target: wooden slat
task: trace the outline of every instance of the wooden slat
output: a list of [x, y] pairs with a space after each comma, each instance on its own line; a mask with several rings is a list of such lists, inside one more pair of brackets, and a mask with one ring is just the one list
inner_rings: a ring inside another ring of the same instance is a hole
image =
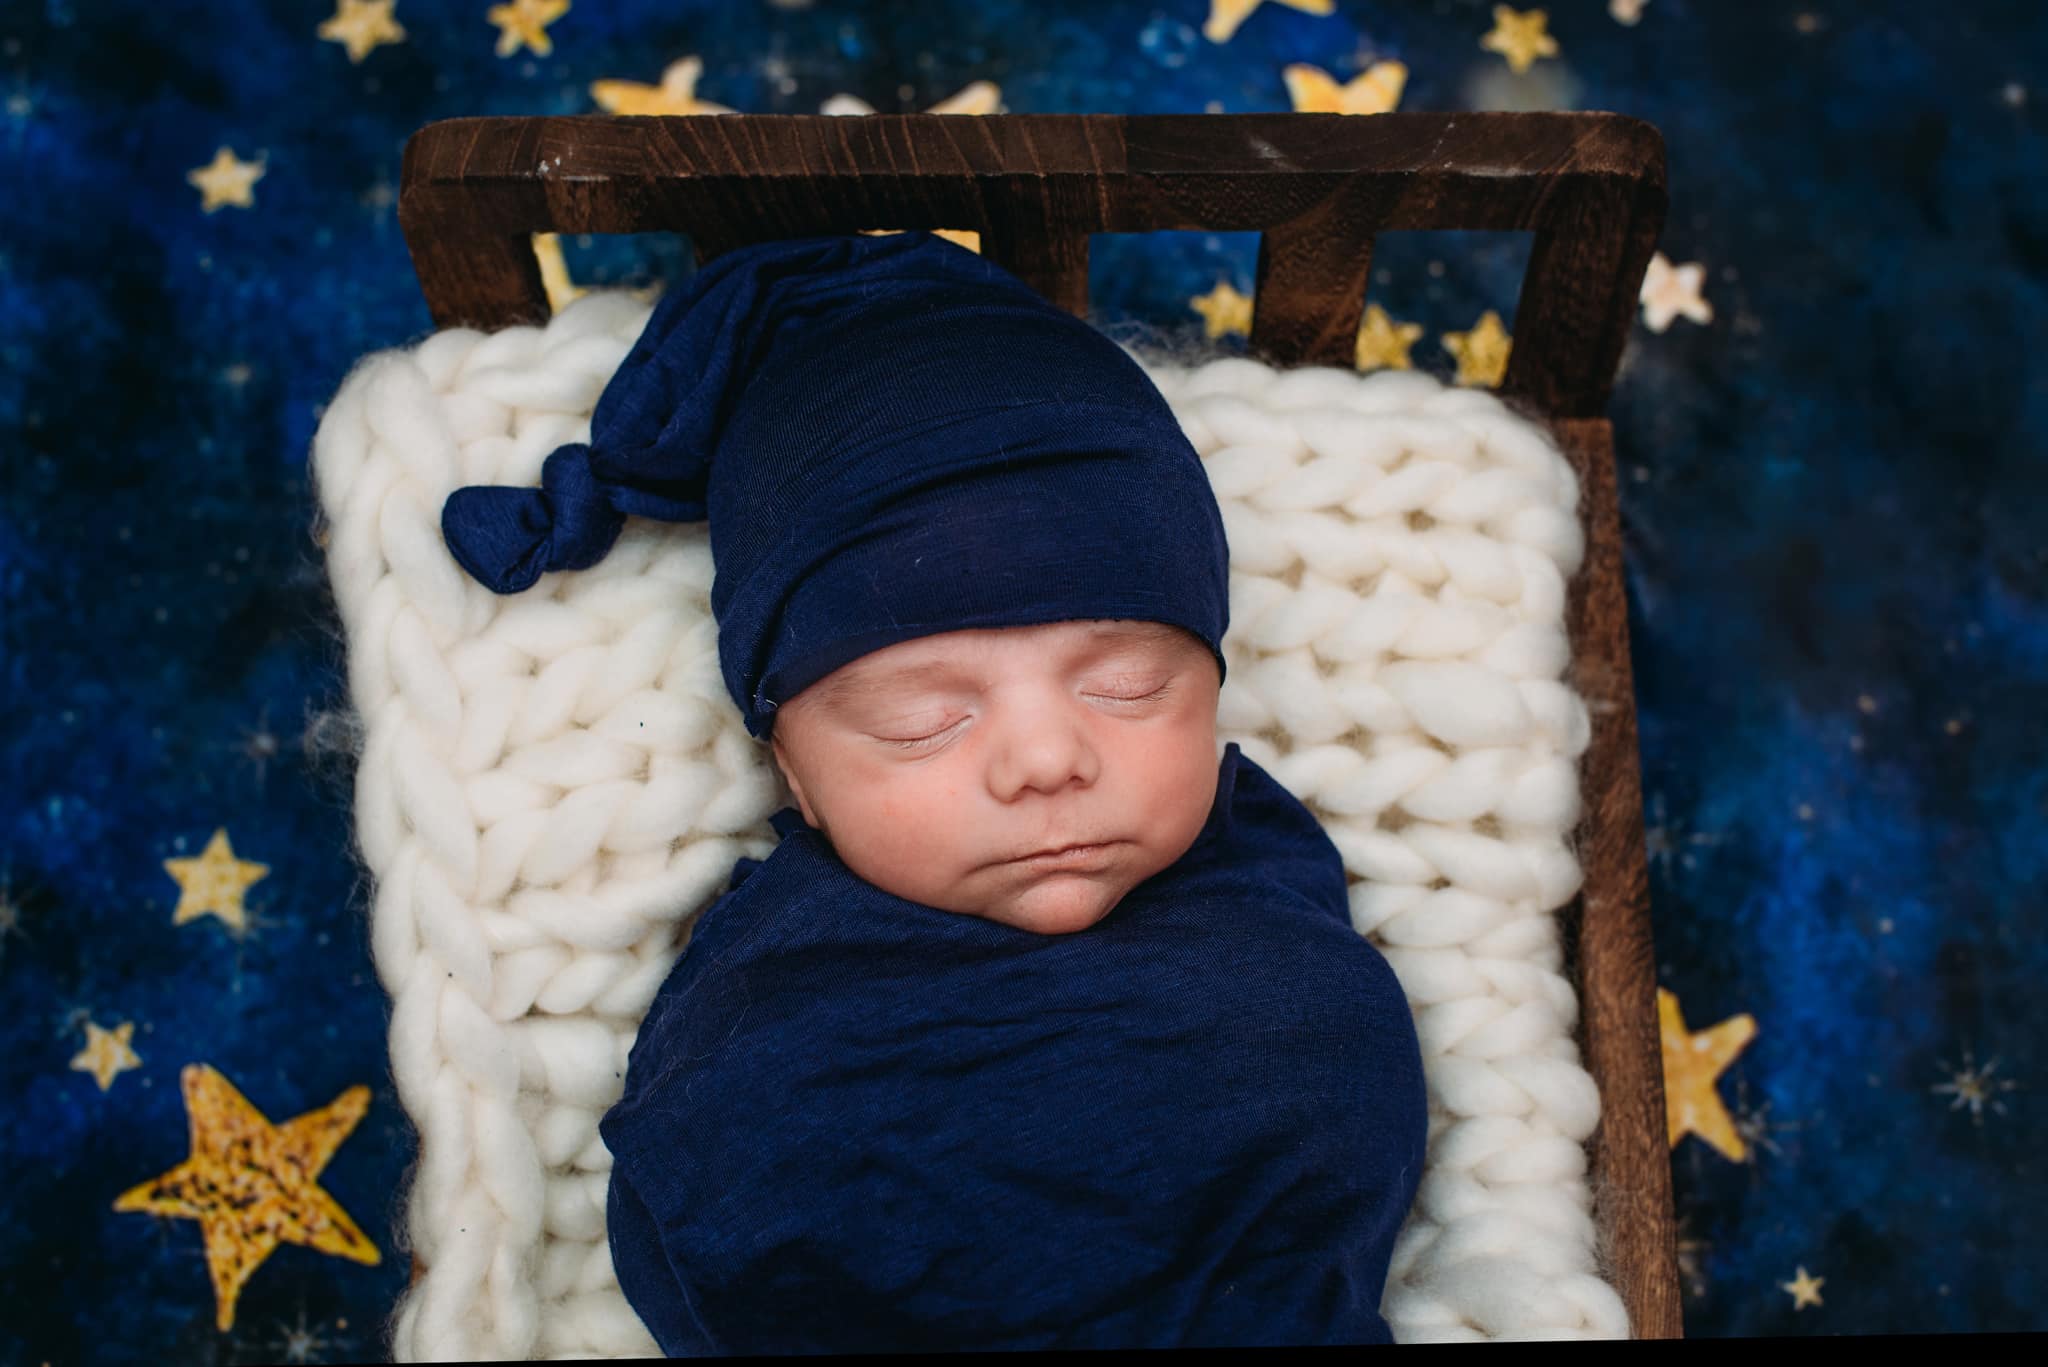
[[1573, 838], [1585, 879], [1580, 895], [1560, 914], [1567, 945], [1567, 971], [1579, 988], [1581, 1014], [1578, 1038], [1585, 1064], [1600, 1086], [1603, 1115], [1590, 1153], [1597, 1225], [1605, 1232], [1618, 1286], [1637, 1338], [1683, 1336], [1650, 915], [1639, 757], [1611, 424], [1602, 418], [1554, 423], [1553, 435], [1580, 478], [1586, 533], [1586, 559], [1568, 587], [1567, 622], [1572, 662], [1566, 681], [1587, 700], [1592, 737], [1581, 767], [1582, 816]]
[[1356, 328], [1374, 236], [1388, 230], [1526, 230], [1536, 234], [1503, 394], [1525, 397], [1551, 417], [1597, 417], [1603, 410], [1665, 207], [1662, 140], [1652, 126], [1605, 112], [1371, 115], [730, 115], [656, 118], [522, 117], [449, 120], [422, 128], [407, 145], [398, 210], [436, 325], [492, 328], [544, 320], [548, 303], [525, 242], [532, 233], [687, 232], [703, 260], [746, 241], [881, 228], [966, 228], [983, 234], [984, 251], [1078, 315], [1086, 310], [1086, 235], [1097, 232], [1262, 230], [1274, 236], [1262, 249], [1252, 348], [1276, 364], [1339, 363]]

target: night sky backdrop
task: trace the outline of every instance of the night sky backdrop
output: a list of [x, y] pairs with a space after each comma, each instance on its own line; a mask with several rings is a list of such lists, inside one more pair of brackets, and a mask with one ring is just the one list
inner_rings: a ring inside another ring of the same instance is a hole
[[[1898, 0], [1562, 0], [1527, 11], [1462, 0], [1010, 0], [895, 6], [846, 0], [152, 3], [0, 2], [0, 963], [0, 1364], [376, 1359], [408, 1258], [395, 1236], [414, 1136], [393, 1092], [350, 832], [345, 678], [313, 521], [306, 457], [323, 406], [359, 355], [418, 341], [431, 327], [393, 212], [403, 141], [426, 121], [477, 114], [715, 113], [1614, 110], [1656, 123], [1669, 152], [1671, 210], [1614, 400], [1660, 985], [1673, 995], [1669, 1037], [1709, 1032], [1725, 1123], [1672, 1149], [1690, 1336], [2048, 1329], [2042, 1136], [2048, 765], [2048, 9], [2033, 0], [1928, 5]], [[331, 1155], [317, 1182], [361, 1232], [324, 1251], [283, 1244], [255, 1269], [223, 1329], [197, 1221], [162, 1212], [191, 1151], [186, 1086], [207, 1118]], [[1527, 235], [1411, 232], [1381, 239], [1369, 298], [1383, 327], [1360, 364], [1409, 364], [1464, 383], [1490, 383], [1453, 349], [1491, 313], [1511, 336]], [[1100, 312], [1241, 346], [1255, 234], [1097, 238], [1092, 283]], [[555, 241], [574, 285], [652, 286], [690, 269], [676, 238]]]

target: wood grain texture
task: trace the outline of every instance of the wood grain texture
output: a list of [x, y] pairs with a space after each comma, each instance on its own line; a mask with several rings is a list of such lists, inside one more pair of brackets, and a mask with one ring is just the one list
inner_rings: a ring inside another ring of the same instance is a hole
[[1585, 878], [1581, 892], [1561, 915], [1569, 965], [1580, 994], [1579, 1046], [1602, 1096], [1602, 1119], [1590, 1153], [1597, 1222], [1615, 1280], [1638, 1338], [1683, 1336], [1648, 889], [1646, 850], [1612, 427], [1605, 419], [1577, 419], [1553, 424], [1561, 448], [1580, 477], [1587, 555], [1566, 597], [1572, 661], [1566, 680], [1586, 699], [1592, 740], [1581, 762], [1582, 815], [1573, 837]]
[[981, 251], [1076, 316], [1087, 316], [1089, 236], [1095, 232], [1260, 231], [1250, 354], [1277, 366], [1351, 365], [1376, 235], [1389, 230], [1524, 230], [1534, 235], [1501, 396], [1550, 429], [1581, 478], [1588, 555], [1567, 603], [1573, 683], [1589, 701], [1593, 739], [1582, 764], [1583, 817], [1574, 834], [1585, 886], [1562, 915], [1568, 970], [1581, 995], [1580, 1050], [1604, 1100], [1591, 1165], [1603, 1250], [1638, 1337], [1679, 1337], [1681, 1319], [1647, 890], [1647, 867], [1612, 430], [1604, 412], [1667, 206], [1662, 136], [1643, 121], [1608, 113], [1412, 113], [1376, 115], [730, 115], [652, 118], [522, 117], [455, 119], [422, 127], [406, 146], [398, 212], [435, 325], [492, 328], [545, 321], [549, 310], [531, 240], [534, 233], [687, 233], [699, 263], [752, 241], [877, 229], [967, 229], [981, 233]]
[[1503, 394], [1525, 396], [1553, 417], [1597, 417], [1603, 412], [1664, 210], [1662, 138], [1646, 123], [1602, 113], [1177, 115], [731, 115], [651, 118], [515, 117], [448, 120], [422, 128], [406, 146], [398, 212], [436, 325], [490, 328], [543, 321], [549, 309], [529, 244], [532, 233], [685, 232], [702, 262], [744, 242], [881, 228], [971, 229], [983, 234], [982, 252], [1079, 316], [1086, 313], [1088, 234], [1190, 230], [1263, 232], [1252, 352], [1277, 364], [1348, 364], [1374, 236], [1386, 230], [1525, 230], [1535, 235]]

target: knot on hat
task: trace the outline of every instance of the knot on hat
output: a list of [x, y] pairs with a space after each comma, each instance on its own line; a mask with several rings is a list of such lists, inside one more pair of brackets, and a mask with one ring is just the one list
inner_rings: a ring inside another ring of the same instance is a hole
[[593, 471], [591, 446], [572, 442], [556, 449], [543, 464], [542, 487], [474, 486], [454, 490], [443, 506], [443, 534], [455, 558], [473, 577], [499, 594], [520, 593], [546, 572], [583, 569], [597, 563], [615, 544], [626, 515], [613, 505], [614, 489]]

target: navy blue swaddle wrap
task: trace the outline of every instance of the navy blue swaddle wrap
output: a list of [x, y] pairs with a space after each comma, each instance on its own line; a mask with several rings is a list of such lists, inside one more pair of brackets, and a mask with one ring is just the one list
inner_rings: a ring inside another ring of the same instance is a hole
[[[1081, 932], [1050, 936], [905, 900], [856, 876], [793, 806], [771, 818], [781, 842], [765, 860], [739, 860], [729, 890], [703, 913], [637, 1035], [620, 1100], [599, 1126], [612, 1155], [608, 1238], [621, 1289], [668, 1354], [940, 1348], [1389, 1342], [1378, 1308], [1392, 1246], [1422, 1177], [1427, 1102], [1413, 1016], [1390, 966], [1351, 926], [1340, 854], [1306, 807], [1230, 745], [1207, 823], [1192, 846]], [[601, 560], [630, 516], [709, 521], [721, 675], [752, 736], [770, 737], [778, 707], [841, 666], [894, 643], [951, 631], [1108, 618], [1163, 622], [1195, 633], [1225, 673], [1229, 547], [1208, 475], [1163, 395], [1122, 347], [991, 262], [930, 232], [767, 241], [719, 254], [664, 297], [595, 407], [590, 439], [550, 453], [538, 488], [464, 487], [443, 505], [444, 538], [464, 570], [501, 595]]]
[[1215, 805], [1194, 846], [1082, 933], [1048, 936], [899, 899], [854, 876], [792, 807], [773, 817], [781, 842], [765, 861], [743, 860], [652, 1005], [630, 1055], [624, 1095], [599, 1126], [614, 1157], [607, 1226], [620, 1285], [666, 1354], [1390, 1343], [1379, 1308], [1391, 1247], [1422, 1177], [1426, 1127], [1423, 1070], [1409, 1007], [1388, 963], [1350, 924], [1341, 858], [1310, 812], [1231, 743], [1222, 762]]

